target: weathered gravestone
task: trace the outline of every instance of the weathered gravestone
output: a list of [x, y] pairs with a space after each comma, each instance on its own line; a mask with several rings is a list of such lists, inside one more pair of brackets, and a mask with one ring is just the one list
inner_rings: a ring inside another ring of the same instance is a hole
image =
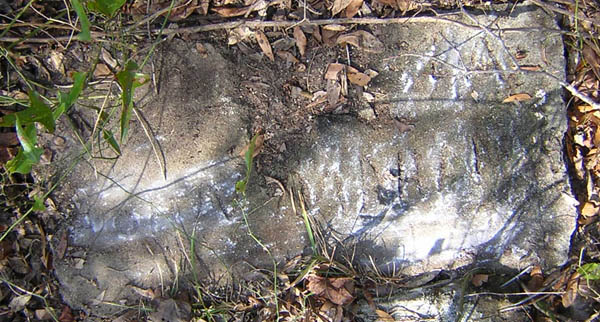
[[[383, 28], [381, 34], [387, 35], [386, 44], [400, 44], [393, 58], [373, 63], [374, 68], [383, 72], [374, 87], [387, 95], [385, 105], [396, 119], [396, 127], [373, 128], [349, 116], [319, 119], [312, 146], [298, 153], [298, 174], [303, 178], [313, 214], [323, 216], [331, 230], [357, 245], [355, 257], [369, 265], [372, 257], [382, 271], [418, 273], [439, 268], [451, 268], [474, 262], [500, 267], [521, 268], [534, 264], [551, 267], [565, 262], [575, 224], [576, 211], [562, 154], [562, 141], [566, 126], [562, 91], [555, 78], [564, 79], [563, 45], [553, 20], [544, 13], [529, 6], [521, 6], [509, 16], [462, 16], [461, 23], [432, 21]], [[540, 68], [548, 73], [516, 72], [516, 65]], [[516, 94], [527, 94], [532, 98], [517, 102], [502, 102]], [[524, 51], [527, 57], [518, 60], [513, 58]], [[481, 26], [467, 29], [463, 24]]]
[[[532, 5], [520, 5], [508, 15], [451, 14], [442, 19], [416, 18], [403, 24], [375, 28], [387, 48], [383, 53], [370, 55], [369, 67], [380, 72], [366, 90], [385, 95], [374, 103], [377, 111], [388, 113], [397, 120], [392, 125], [368, 124], [351, 115], [320, 117], [299, 148], [289, 145], [294, 155], [280, 162], [302, 185], [311, 215], [321, 219], [326, 237], [335, 234], [350, 245], [358, 245], [355, 260], [367, 263], [373, 260], [381, 271], [411, 274], [472, 264], [520, 268], [536, 263], [548, 268], [565, 262], [576, 213], [562, 154], [562, 137], [566, 127], [561, 88], [553, 77], [564, 80], [563, 44], [554, 19]], [[235, 154], [248, 142], [252, 113], [244, 104], [235, 65], [209, 45], [206, 58], [182, 41], [173, 41], [154, 57], [160, 71], [158, 96], [149, 87], [139, 104], [162, 152], [155, 152], [139, 121], [133, 123], [129, 139], [119, 160], [80, 162], [55, 196], [63, 209], [69, 208], [69, 250], [55, 265], [64, 298], [71, 306], [105, 314], [119, 309], [102, 303], [139, 298], [136, 288], [168, 288], [185, 276], [215, 277], [248, 271], [253, 264], [269, 268], [271, 260], [249, 236], [240, 212], [233, 205], [235, 182], [243, 177], [244, 164]], [[261, 176], [254, 176], [249, 189], [250, 227], [271, 251], [277, 262], [301, 253], [308, 244], [301, 218], [291, 212], [287, 199], [270, 195]], [[502, 104], [509, 95], [527, 93], [532, 99]], [[514, 65], [535, 66], [549, 74], [513, 70]], [[167, 179], [154, 157], [164, 153]], [[62, 154], [65, 163], [80, 152], [74, 148]], [[527, 53], [525, 58], [511, 60], [517, 53]], [[76, 146], [76, 138], [67, 137], [68, 142]]]

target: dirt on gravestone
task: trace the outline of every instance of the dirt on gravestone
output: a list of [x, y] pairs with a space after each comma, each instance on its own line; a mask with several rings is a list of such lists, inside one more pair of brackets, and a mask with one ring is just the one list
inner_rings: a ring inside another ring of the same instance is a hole
[[[278, 263], [309, 250], [302, 219], [293, 211], [287, 194], [275, 182], [292, 185], [290, 174], [301, 174], [299, 180], [309, 198], [309, 206], [331, 209], [328, 228], [351, 236], [400, 217], [370, 218], [366, 212], [372, 202], [417, 218], [398, 202], [386, 203], [385, 188], [382, 196], [375, 182], [362, 183], [365, 199], [375, 192], [373, 200], [363, 199], [363, 207], [354, 215], [353, 180], [344, 181], [342, 177], [367, 168], [397, 180], [401, 174], [380, 166], [376, 161], [345, 170], [328, 165], [321, 168], [310, 151], [318, 149], [321, 159], [350, 163], [370, 159], [368, 151], [354, 161], [352, 151], [363, 153], [364, 149], [353, 147], [353, 136], [384, 146], [386, 157], [392, 143], [399, 146], [415, 141], [432, 142], [433, 155], [420, 157], [444, 159], [444, 151], [436, 149], [436, 132], [457, 135], [452, 123], [431, 115], [461, 114], [455, 105], [433, 106], [431, 111], [416, 103], [440, 129], [429, 129], [421, 114], [410, 111], [410, 93], [425, 90], [438, 101], [472, 101], [482, 111], [490, 113], [491, 123], [511, 125], [507, 117], [525, 117], [518, 125], [521, 130], [529, 120], [541, 129], [544, 145], [553, 144], [565, 126], [544, 117], [554, 118], [562, 100], [555, 87], [540, 97], [531, 101], [516, 97], [528, 82], [511, 74], [474, 79], [479, 88], [456, 84], [467, 81], [451, 73], [459, 67], [506, 69], [507, 57], [494, 54], [493, 37], [486, 37], [483, 30], [462, 42], [443, 28], [426, 36], [418, 32], [440, 24], [458, 26], [471, 20], [463, 16], [455, 23], [425, 18], [419, 27], [368, 25], [338, 32], [314, 28], [302, 29], [308, 39], [306, 53], [302, 57], [290, 31], [265, 32], [275, 57], [272, 62], [256, 42], [239, 42], [230, 48], [223, 45], [233, 37], [231, 32], [190, 35], [186, 40], [173, 39], [160, 45], [152, 59], [156, 73], [156, 86], [151, 82], [136, 93], [141, 117], [133, 120], [129, 137], [118, 160], [82, 160], [52, 197], [67, 220], [63, 230], [69, 245], [55, 265], [63, 296], [69, 305], [99, 315], [110, 315], [120, 309], [109, 303], [135, 303], [141, 289], [166, 290], [174, 279], [184, 283], [196, 278], [217, 280], [230, 274], [243, 277], [255, 267], [270, 267], [271, 259], [248, 234], [248, 227], [269, 249]], [[415, 182], [406, 192], [413, 200], [431, 198], [431, 188], [438, 194], [455, 188], [453, 176], [467, 175], [446, 164], [439, 165], [429, 173], [440, 177], [437, 181], [429, 177], [408, 177]], [[235, 183], [244, 176], [244, 165], [239, 153], [255, 133], [264, 133], [265, 142], [250, 181], [247, 206], [236, 207]], [[506, 144], [506, 156], [479, 155], [482, 163], [473, 167], [489, 180], [502, 159], [526, 163], [520, 135], [532, 140], [537, 139], [518, 132], [514, 140], [507, 137], [487, 145], [496, 153]], [[477, 259], [473, 254], [481, 244], [496, 252], [494, 232], [476, 232], [484, 237], [457, 246], [461, 259], [456, 263], [445, 251], [444, 240], [432, 244], [438, 268], [454, 268]], [[56, 133], [64, 134], [66, 148], [53, 146], [54, 138], [49, 135], [43, 141], [55, 153], [52, 168], [39, 170], [40, 177], [68, 167], [81, 153], [76, 136], [70, 133], [67, 124], [59, 124]], [[547, 265], [561, 264], [574, 223], [575, 210], [567, 201], [557, 206], [558, 212], [568, 208], [574, 212], [550, 214], [548, 221], [561, 217], [565, 226], [546, 233], [557, 237], [555, 252], [542, 248], [542, 255], [549, 258]], [[549, 166], [554, 169], [556, 184], [550, 188], [553, 197], [569, 196], [564, 165], [559, 162], [560, 144], [549, 148]], [[552, 31], [556, 27], [552, 19], [530, 6], [513, 11], [514, 18], [522, 15]], [[481, 51], [457, 67], [446, 64], [464, 43]], [[93, 118], [81, 107], [75, 107], [72, 113], [85, 137], [91, 135]], [[538, 254], [528, 257], [509, 240], [500, 239], [510, 253], [509, 267], [521, 255], [530, 264]], [[535, 40], [554, 52], [562, 46], [551, 31]], [[339, 135], [349, 159], [340, 159], [326, 146]], [[561, 78], [561, 54], [543, 66]], [[512, 97], [517, 102], [504, 108], [518, 110], [513, 114], [499, 114], [501, 99]], [[500, 15], [505, 27], [526, 28], [532, 25]], [[474, 130], [488, 130], [494, 136], [500, 126], [488, 126], [486, 117], [473, 119], [484, 124]], [[522, 62], [527, 65], [544, 63], [539, 51]], [[435, 58], [426, 62], [408, 59], [414, 50], [424, 50], [416, 55]], [[512, 199], [510, 179], [506, 187], [495, 187], [508, 199]], [[523, 51], [524, 42], [508, 44], [510, 51]], [[314, 182], [331, 180], [334, 188], [314, 186]], [[525, 190], [536, 185], [513, 186], [529, 199]], [[249, 227], [245, 226], [240, 208], [248, 212]], [[558, 87], [548, 78], [542, 78], [541, 85]], [[547, 173], [536, 168], [525, 178]], [[494, 217], [494, 204], [484, 211]], [[419, 48], [432, 41], [439, 47]], [[189, 253], [198, 259], [192, 268]], [[487, 151], [484, 138], [479, 154]], [[471, 158], [473, 147], [469, 145], [470, 154], [456, 158]], [[318, 205], [318, 195], [329, 204]], [[191, 239], [197, 240], [196, 249], [191, 249]], [[421, 207], [430, 212], [431, 205], [426, 204]], [[353, 131], [338, 130], [349, 125]], [[427, 169], [415, 173], [427, 176]], [[542, 227], [530, 228], [535, 234]], [[545, 204], [540, 211], [553, 208]], [[110, 156], [109, 148], [100, 146]]]

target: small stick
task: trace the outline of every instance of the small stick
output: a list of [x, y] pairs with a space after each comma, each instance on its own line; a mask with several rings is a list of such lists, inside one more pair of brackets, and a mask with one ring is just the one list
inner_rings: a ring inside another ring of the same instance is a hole
[[539, 0], [531, 0], [535, 5], [539, 6], [548, 10], [553, 11], [560, 14], [568, 16], [575, 19], [585, 21], [589, 23], [591, 23], [595, 25], [600, 25], [600, 20], [590, 18], [583, 16], [577, 16], [574, 14], [566, 10], [550, 5]]
[[[251, 28], [280, 27], [287, 28], [299, 25], [302, 26], [316, 26], [332, 24], [402, 24], [410, 22], [430, 22], [456, 24], [473, 29], [481, 29], [479, 26], [471, 25], [447, 18], [444, 16], [455, 16], [458, 14], [455, 13], [442, 16], [432, 17], [411, 17], [389, 18], [341, 18], [325, 19], [297, 21], [262, 21], [258, 20], [232, 21], [198, 26], [177, 28], [173, 29], [164, 29], [163, 34], [184, 33], [193, 33], [220, 30], [234, 29], [241, 26], [245, 26]], [[540, 29], [562, 33], [560, 29], [542, 28], [489, 28], [490, 31], [517, 32], [539, 31]], [[158, 33], [158, 28], [152, 31]]]
[[165, 164], [164, 156], [162, 157], [162, 153], [159, 153], [156, 142], [157, 138], [153, 136], [147, 123], [147, 120], [140, 113], [137, 108], [134, 107], [133, 110], [136, 116], [140, 122], [144, 131], [150, 142], [154, 153], [158, 162], [165, 181], [167, 180], [167, 174]]

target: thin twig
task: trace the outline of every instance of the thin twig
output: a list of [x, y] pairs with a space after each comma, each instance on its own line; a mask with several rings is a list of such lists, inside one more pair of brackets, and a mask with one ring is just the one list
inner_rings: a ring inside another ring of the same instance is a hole
[[[48, 37], [49, 38], [33, 38], [11, 37], [1, 37], [0, 42], [11, 42], [20, 41], [24, 43], [49, 43], [57, 41], [58, 42], [67, 42], [72, 39], [72, 35], [67, 36], [60, 36], [52, 38]], [[107, 36], [105, 33], [91, 31], [92, 41], [109, 42], [114, 42], [109, 40], [102, 39]]]
[[159, 154], [159, 150], [157, 147], [157, 141], [156, 137], [152, 134], [147, 121], [140, 113], [137, 108], [134, 107], [133, 110], [136, 116], [140, 122], [144, 131], [150, 142], [151, 146], [159, 164], [162, 173], [165, 181], [167, 178], [167, 174], [165, 164], [164, 155], [161, 150]]
[[20, 23], [15, 23], [11, 25], [9, 24], [3, 23], [5, 24], [0, 24], [0, 29], [4, 29], [12, 27], [41, 27], [51, 29], [55, 29], [70, 30], [74, 29], [73, 27], [66, 25], [60, 25], [44, 23], [22, 22], [18, 22]]
[[[170, 6], [163, 8], [149, 16], [134, 24], [125, 28], [125, 32], [128, 32], [133, 30], [147, 23], [148, 23], [162, 15], [168, 12], [174, 11], [178, 9], [186, 6], [186, 4], [181, 5], [177, 6], [173, 6], [173, 1]], [[171, 14], [167, 15], [168, 16]]]
[[585, 21], [591, 23], [595, 25], [600, 25], [600, 20], [590, 18], [583, 16], [577, 16], [571, 12], [568, 11], [543, 2], [539, 0], [531, 0], [534, 4], [541, 7], [560, 14], [568, 16], [575, 19]]
[[[234, 21], [197, 26], [162, 30], [164, 34], [183, 33], [191, 33], [232, 29], [239, 27], [258, 28], [265, 28], [274, 27], [287, 28], [295, 26], [318, 26], [332, 24], [402, 24], [412, 22], [429, 23], [442, 23], [455, 24], [472, 29], [481, 29], [479, 26], [466, 24], [462, 22], [447, 18], [445, 17], [456, 16], [456, 14], [448, 14], [448, 15], [433, 17], [413, 17], [391, 18], [339, 18], [314, 20], [296, 21], [264, 21], [256, 20]], [[487, 28], [491, 31], [514, 32], [525, 32], [542, 31], [560, 33], [564, 33], [564, 31], [557, 29], [538, 27], [530, 28]], [[158, 33], [160, 29], [155, 29], [152, 33]]]

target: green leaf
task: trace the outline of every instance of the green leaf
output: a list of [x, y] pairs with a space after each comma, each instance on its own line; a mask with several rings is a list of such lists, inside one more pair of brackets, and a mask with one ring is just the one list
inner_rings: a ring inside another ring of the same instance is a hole
[[146, 83], [150, 79], [146, 74], [136, 73], [138, 66], [134, 61], [128, 61], [124, 69], [117, 73], [117, 80], [122, 89], [122, 108], [120, 122], [120, 126], [121, 132], [120, 141], [122, 144], [127, 135], [129, 127], [129, 122], [131, 118], [133, 107], [133, 91], [138, 87]]
[[93, 11], [102, 13], [110, 18], [114, 15], [116, 11], [120, 9], [124, 4], [127, 0], [96, 0], [88, 2], [88, 8]]
[[21, 124], [20, 118], [17, 114], [15, 124], [17, 135], [21, 145], [16, 157], [6, 163], [7, 169], [10, 173], [19, 173], [26, 174], [30, 172], [32, 165], [38, 163], [44, 150], [36, 146], [37, 142], [37, 131], [34, 124], [23, 126]]
[[20, 118], [17, 116], [15, 125], [18, 138], [25, 154], [27, 158], [36, 162], [39, 160], [43, 151], [42, 149], [36, 146], [37, 142], [37, 130], [34, 124], [23, 126], [21, 125]]
[[248, 148], [245, 154], [246, 175], [244, 179], [237, 182], [235, 186], [236, 192], [240, 193], [245, 196], [246, 187], [250, 177], [253, 161], [253, 157], [255, 148], [255, 144], [257, 137], [258, 139], [259, 134], [256, 134], [250, 141]]
[[84, 41], [91, 41], [90, 24], [84, 8], [79, 0], [71, 0], [72, 5], [78, 16], [80, 21], [82, 31], [78, 35], [79, 40]]
[[245, 180], [240, 180], [236, 182], [235, 188], [236, 192], [241, 194], [245, 194], [246, 186], [246, 182], [248, 182], [244, 179]]
[[59, 92], [58, 95], [59, 104], [56, 108], [52, 113], [53, 119], [55, 120], [63, 114], [69, 110], [69, 109], [79, 97], [85, 85], [86, 73], [76, 72], [73, 77], [74, 81], [73, 86], [70, 91], [66, 94]]
[[19, 148], [17, 155], [12, 159], [6, 162], [6, 167], [7, 171], [11, 174], [16, 173], [26, 174], [30, 173], [32, 166], [35, 163], [26, 158], [23, 152], [23, 148]]
[[600, 280], [600, 263], [587, 263], [578, 268], [578, 272], [586, 278], [586, 279], [591, 280]]
[[23, 126], [31, 125], [35, 122], [39, 122], [43, 124], [49, 132], [53, 133], [55, 128], [55, 122], [50, 108], [42, 101], [37, 92], [33, 91], [29, 92], [30, 106], [22, 111], [11, 114], [5, 115], [0, 122], [0, 126], [6, 127], [7, 126], [15, 126], [17, 117], [19, 118], [20, 122]]
[[[44, 103], [36, 92], [29, 92], [30, 103], [30, 107], [32, 114], [31, 121], [36, 121], [42, 123], [47, 130], [51, 133], [53, 133], [55, 129], [55, 119], [53, 118], [51, 109]], [[23, 116], [19, 115], [19, 119]]]
[[113, 133], [109, 130], [103, 130], [103, 137], [105, 141], [107, 141], [113, 150], [119, 155], [121, 155], [121, 151], [119, 145], [114, 137]]
[[45, 199], [41, 196], [37, 195], [35, 196], [34, 197], [34, 203], [32, 209], [35, 211], [43, 211], [47, 208], [46, 207], [44, 203]]

